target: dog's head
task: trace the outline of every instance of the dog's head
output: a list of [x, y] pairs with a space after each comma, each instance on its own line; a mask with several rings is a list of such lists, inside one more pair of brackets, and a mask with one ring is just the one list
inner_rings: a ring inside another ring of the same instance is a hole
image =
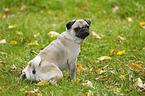
[[81, 38], [79, 39], [84, 39], [90, 34], [89, 29], [91, 23], [92, 22], [86, 19], [77, 19], [79, 20], [75, 20], [69, 21], [66, 25], [68, 31], [69, 29], [69, 32], [72, 32], [70, 33], [76, 37]]

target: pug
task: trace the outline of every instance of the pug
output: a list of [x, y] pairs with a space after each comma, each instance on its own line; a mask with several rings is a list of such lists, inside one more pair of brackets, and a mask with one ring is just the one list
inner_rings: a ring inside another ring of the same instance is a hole
[[89, 30], [89, 26], [90, 28], [91, 21], [90, 21], [86, 19], [77, 19], [79, 20], [75, 20], [69, 21], [66, 25], [66, 31], [62, 33], [58, 36], [56, 40], [52, 41], [48, 46], [41, 51], [40, 52], [35, 58], [28, 62], [28, 64], [24, 70], [23, 69], [22, 74], [20, 78], [21, 81], [25, 79], [25, 78], [32, 81], [38, 81], [41, 79], [45, 81], [53, 82], [57, 82], [57, 80], [62, 78], [63, 76], [63, 74], [61, 70], [66, 68], [69, 67], [69, 71], [70, 77], [71, 79], [75, 79], [76, 63], [78, 55], [80, 51], [80, 45], [90, 33]]

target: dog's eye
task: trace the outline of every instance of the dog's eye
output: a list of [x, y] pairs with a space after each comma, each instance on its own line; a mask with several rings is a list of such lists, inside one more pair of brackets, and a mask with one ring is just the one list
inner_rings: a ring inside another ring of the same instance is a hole
[[89, 26], [87, 26], [85, 27], [89, 29]]
[[80, 30], [80, 27], [78, 27], [73, 30], [78, 31]]

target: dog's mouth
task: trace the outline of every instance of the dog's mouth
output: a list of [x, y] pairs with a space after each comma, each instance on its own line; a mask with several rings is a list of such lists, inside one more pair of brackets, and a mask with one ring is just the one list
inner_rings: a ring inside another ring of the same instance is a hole
[[76, 34], [77, 37], [83, 39], [85, 39], [90, 33], [88, 28], [82, 28], [75, 30]]
[[20, 81], [22, 81], [26, 78], [26, 74], [25, 73], [21, 73], [23, 74], [20, 76]]

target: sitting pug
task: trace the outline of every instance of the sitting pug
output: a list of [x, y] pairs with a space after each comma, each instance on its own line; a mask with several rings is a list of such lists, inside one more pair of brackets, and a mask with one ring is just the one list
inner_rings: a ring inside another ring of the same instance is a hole
[[60, 34], [57, 39], [53, 41], [45, 48], [33, 59], [30, 61], [29, 62], [27, 66], [22, 72], [22, 74], [20, 78], [21, 81], [26, 78], [26, 79], [34, 81], [34, 80], [39, 81], [39, 79], [42, 79], [46, 81], [50, 81], [57, 82], [57, 79], [61, 79], [63, 76], [62, 72], [61, 70], [66, 68], [69, 67], [70, 78], [73, 79], [75, 78], [76, 64], [77, 58], [80, 51], [80, 43], [82, 43], [86, 37], [90, 34], [89, 29], [89, 27], [91, 23], [89, 20], [85, 19], [77, 19], [79, 20], [75, 20], [69, 21], [66, 25], [66, 31]]

